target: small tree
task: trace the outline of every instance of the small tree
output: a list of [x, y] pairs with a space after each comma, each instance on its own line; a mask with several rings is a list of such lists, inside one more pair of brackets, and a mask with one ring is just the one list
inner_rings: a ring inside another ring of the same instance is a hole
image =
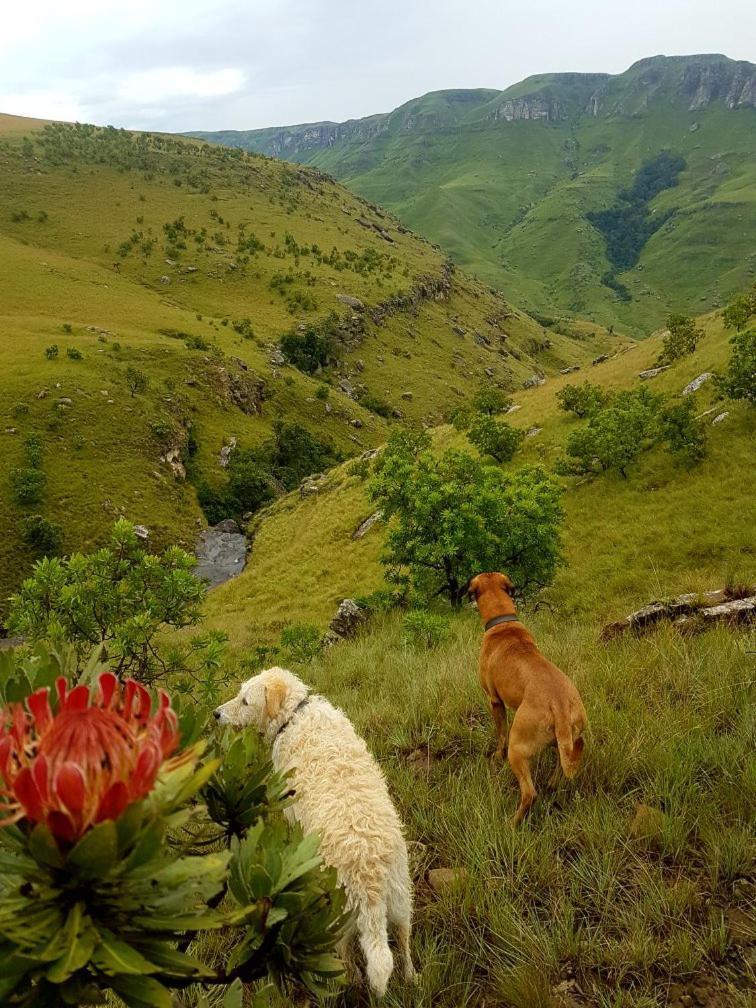
[[746, 327], [750, 319], [756, 312], [756, 286], [747, 294], [741, 295], [733, 302], [723, 310], [722, 316], [725, 328], [734, 328], [739, 331]]
[[37, 556], [54, 556], [59, 552], [61, 543], [61, 527], [40, 515], [32, 515], [24, 522], [23, 538], [25, 545]]
[[309, 374], [313, 374], [319, 371], [328, 364], [333, 352], [333, 344], [329, 335], [319, 332], [315, 326], [309, 326], [302, 332], [296, 329], [285, 334], [280, 341], [280, 349], [286, 361], [302, 372]]
[[645, 448], [653, 442], [657, 435], [657, 417], [662, 398], [644, 389], [619, 393], [606, 407], [590, 417], [586, 426], [573, 432], [568, 439], [566, 447], [567, 455], [572, 461], [567, 464], [565, 471], [575, 473], [586, 473], [616, 469], [625, 479], [627, 468]]
[[399, 431], [393, 435], [379, 460], [370, 490], [371, 496], [391, 521], [384, 558], [392, 581], [410, 586], [421, 596], [445, 595], [455, 607], [462, 602], [469, 579], [480, 571], [505, 569], [523, 591], [548, 583], [552, 578], [560, 557], [561, 490], [556, 482], [542, 469], [526, 468], [505, 476], [499, 468], [484, 465], [468, 453], [451, 451], [438, 458], [431, 450], [427, 434]]
[[562, 410], [569, 412], [582, 419], [592, 415], [606, 405], [610, 398], [610, 393], [599, 386], [586, 381], [579, 385], [567, 384], [556, 393], [556, 398]]
[[703, 335], [703, 331], [695, 325], [694, 321], [690, 317], [679, 314], [674, 314], [669, 316], [666, 322], [667, 332], [663, 339], [662, 351], [659, 356], [659, 363], [664, 364], [670, 364], [684, 356], [694, 352], [698, 342]]
[[717, 386], [722, 394], [733, 400], [744, 400], [752, 405], [756, 405], [756, 327], [742, 332], [736, 332], [730, 339], [731, 353], [725, 373], [717, 376]]
[[159, 635], [168, 627], [180, 629], [195, 626], [199, 621], [206, 588], [191, 572], [195, 559], [175, 546], [158, 555], [147, 554], [130, 523], [122, 519], [116, 523], [107, 546], [91, 554], [40, 560], [17, 594], [10, 599], [9, 627], [33, 641], [52, 638], [72, 643], [81, 666], [97, 645], [110, 655], [117, 675], [129, 674], [147, 684], [169, 675], [184, 690], [195, 684], [210, 693], [215, 686], [211, 673], [219, 667], [224, 637], [216, 632], [198, 636], [164, 651], [159, 648]]
[[706, 453], [706, 436], [704, 423], [695, 417], [695, 401], [691, 398], [686, 398], [663, 407], [659, 417], [659, 431], [661, 439], [667, 443], [671, 453], [685, 465], [692, 466], [701, 461]]
[[482, 385], [475, 394], [473, 401], [474, 410], [479, 413], [493, 415], [504, 412], [512, 405], [512, 399], [505, 394], [502, 390], [492, 385]]
[[511, 460], [522, 443], [525, 436], [523, 431], [515, 428], [503, 421], [496, 420], [493, 416], [485, 413], [474, 415], [467, 435], [468, 439], [480, 452], [491, 456], [500, 463], [507, 462]]
[[149, 381], [148, 376], [141, 371], [129, 365], [126, 370], [126, 382], [132, 398], [139, 394], [145, 393], [149, 385]]

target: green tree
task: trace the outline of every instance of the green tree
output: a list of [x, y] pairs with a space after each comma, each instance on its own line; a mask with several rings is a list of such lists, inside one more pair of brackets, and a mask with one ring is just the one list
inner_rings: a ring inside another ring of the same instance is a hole
[[569, 436], [566, 447], [569, 460], [563, 471], [573, 473], [587, 473], [599, 471], [616, 470], [626, 479], [628, 467], [644, 449], [652, 444], [658, 435], [657, 420], [662, 398], [644, 389], [619, 393], [607, 406], [591, 416], [586, 425]]
[[679, 314], [672, 314], [666, 320], [667, 331], [663, 339], [662, 348], [659, 358], [660, 364], [670, 364], [684, 356], [694, 352], [703, 332], [690, 317]]
[[474, 415], [467, 434], [469, 441], [483, 454], [490, 455], [500, 463], [511, 461], [524, 439], [525, 435], [523, 431], [515, 428], [503, 421], [497, 420], [491, 415], [484, 413]]
[[729, 340], [731, 351], [725, 374], [717, 376], [717, 386], [722, 394], [733, 400], [744, 400], [752, 405], [756, 405], [756, 327], [745, 331], [735, 333]]
[[132, 398], [139, 394], [145, 393], [149, 385], [149, 381], [148, 376], [141, 371], [129, 365], [126, 370], [126, 382]]
[[54, 556], [59, 552], [61, 543], [62, 533], [60, 526], [51, 522], [40, 515], [32, 515], [24, 522], [23, 533], [23, 539], [26, 546], [37, 556]]
[[695, 400], [689, 397], [665, 406], [659, 415], [659, 431], [661, 439], [666, 442], [671, 453], [687, 466], [693, 466], [702, 460], [706, 453], [706, 436], [704, 423], [695, 416]]
[[569, 412], [582, 419], [595, 413], [607, 404], [610, 398], [610, 392], [597, 385], [586, 381], [579, 385], [567, 384], [556, 393], [556, 398], [562, 410]]
[[750, 319], [756, 312], [756, 285], [751, 292], [741, 295], [733, 302], [723, 310], [722, 316], [725, 328], [734, 328], [739, 331], [746, 327]]
[[384, 561], [392, 581], [409, 586], [420, 596], [445, 595], [455, 607], [462, 602], [469, 579], [480, 571], [505, 569], [524, 591], [550, 582], [560, 558], [561, 491], [558, 485], [544, 470], [528, 467], [506, 475], [497, 467], [487, 466], [466, 452], [450, 451], [439, 457], [431, 451], [428, 435], [401, 430], [393, 434], [379, 460], [370, 488], [371, 498], [379, 505], [390, 522]]
[[320, 332], [317, 327], [311, 325], [306, 327], [303, 333], [295, 329], [284, 335], [280, 342], [280, 349], [286, 361], [302, 372], [313, 375], [327, 365], [333, 354], [333, 342], [329, 334]]
[[91, 554], [74, 554], [66, 558], [48, 558], [37, 561], [32, 574], [10, 600], [9, 627], [33, 641], [53, 638], [73, 644], [80, 666], [97, 646], [112, 658], [114, 670], [120, 675], [130, 674], [142, 682], [151, 683], [169, 675], [183, 690], [197, 684], [208, 692], [213, 688], [212, 673], [218, 668], [223, 652], [223, 636], [217, 633], [202, 634], [164, 650], [159, 647], [159, 635], [168, 628], [181, 629], [198, 625], [206, 590], [202, 582], [192, 574], [195, 559], [176, 546], [156, 555], [147, 553], [130, 523], [120, 519], [115, 525], [107, 545]]
[[493, 415], [504, 412], [512, 405], [512, 399], [505, 394], [502, 390], [492, 385], [481, 385], [477, 391], [473, 399], [473, 407], [476, 412]]

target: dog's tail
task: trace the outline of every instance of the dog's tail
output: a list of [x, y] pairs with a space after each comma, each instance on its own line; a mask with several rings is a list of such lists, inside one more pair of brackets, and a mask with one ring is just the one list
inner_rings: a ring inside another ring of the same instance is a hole
[[555, 733], [559, 753], [559, 757], [563, 772], [568, 779], [574, 778], [580, 768], [584, 747], [584, 740], [581, 734], [574, 739], [572, 722], [568, 712], [562, 710], [554, 709]]
[[393, 968], [393, 958], [388, 941], [387, 918], [387, 908], [384, 901], [378, 903], [364, 904], [358, 909], [357, 924], [360, 943], [365, 959], [367, 979], [370, 987], [376, 997], [381, 998], [385, 993]]

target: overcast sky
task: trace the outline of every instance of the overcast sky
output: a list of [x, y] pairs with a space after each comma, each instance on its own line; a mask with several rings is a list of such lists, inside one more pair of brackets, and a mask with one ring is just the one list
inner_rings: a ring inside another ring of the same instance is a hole
[[389, 110], [411, 98], [435, 89], [465, 87], [503, 88], [531, 74], [552, 71], [622, 71], [640, 57], [718, 51], [736, 59], [754, 59], [756, 28], [753, 0], [573, 0], [569, 2], [514, 0], [121, 0], [7, 0], [0, 30], [0, 112], [166, 131], [259, 127], [322, 120], [341, 120]]

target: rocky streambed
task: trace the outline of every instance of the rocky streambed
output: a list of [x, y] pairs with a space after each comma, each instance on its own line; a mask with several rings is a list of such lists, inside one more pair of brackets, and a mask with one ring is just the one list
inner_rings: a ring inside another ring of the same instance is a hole
[[201, 533], [195, 551], [197, 562], [194, 572], [196, 576], [208, 582], [210, 588], [217, 587], [241, 573], [246, 563], [247, 539], [234, 519], [227, 519], [214, 526], [209, 527]]

